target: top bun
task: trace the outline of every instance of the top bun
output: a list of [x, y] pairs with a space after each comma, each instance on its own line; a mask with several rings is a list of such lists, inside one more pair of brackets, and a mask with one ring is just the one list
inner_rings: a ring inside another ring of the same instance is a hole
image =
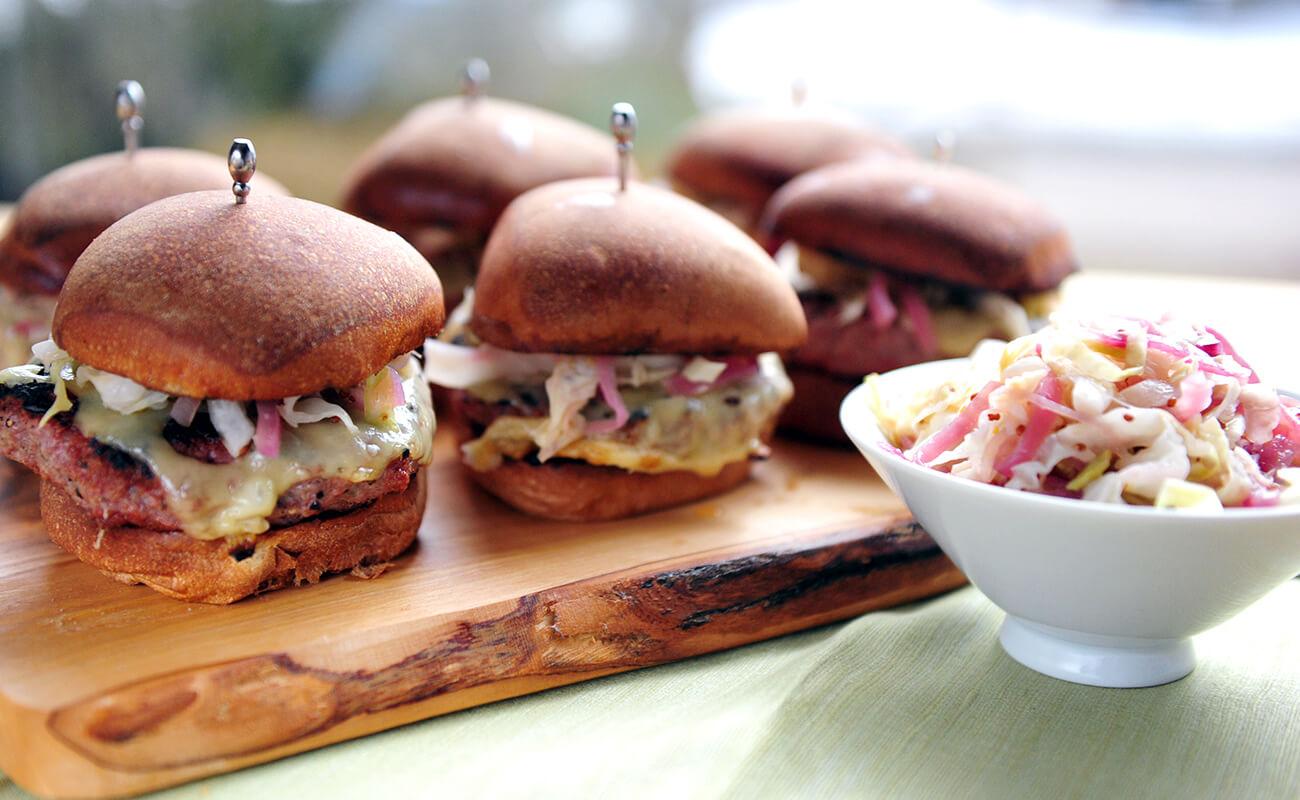
[[527, 192], [510, 205], [489, 239], [478, 277], [471, 328], [487, 344], [516, 351], [600, 354], [670, 353], [693, 354], [749, 354], [795, 348], [806, 338], [806, 324], [797, 297], [773, 261], [749, 237], [720, 216], [687, 199], [666, 190], [633, 182], [622, 192], [611, 179], [584, 179], [556, 183]]
[[1039, 205], [1015, 189], [959, 166], [914, 160], [877, 161], [833, 165], [803, 175], [782, 188], [767, 207], [761, 227], [773, 249], [786, 240], [899, 272], [985, 289], [1009, 292], [1034, 292], [1053, 288], [1078, 267], [1068, 237], [1061, 224]]
[[[0, 246], [0, 281], [19, 291], [56, 295], [77, 257], [93, 239], [119, 219], [149, 203], [177, 194], [210, 189], [229, 188], [232, 182], [225, 159], [207, 152], [173, 148], [142, 148], [133, 155], [120, 151], [87, 158], [53, 171], [27, 189], [12, 212], [11, 225]], [[259, 173], [256, 183], [260, 194], [288, 195], [286, 188], [271, 178]]]
[[845, 117], [816, 112], [800, 107], [768, 110], [732, 110], [705, 116], [692, 124], [677, 143], [668, 160], [667, 173], [678, 190], [706, 201], [720, 199], [752, 209], [754, 217], [777, 189], [800, 174], [833, 163], [873, 157], [911, 157], [911, 151], [899, 141]]
[[563, 179], [616, 174], [617, 162], [613, 139], [601, 131], [571, 119], [527, 105], [488, 97], [450, 97], [421, 104], [364, 153], [345, 185], [343, 207], [348, 211], [398, 231], [419, 225], [435, 225], [488, 232], [506, 206], [517, 196], [536, 186]]
[[238, 400], [273, 399], [356, 385], [397, 356], [414, 349], [441, 328], [444, 316], [442, 291], [436, 275], [417, 252], [396, 235], [331, 208], [305, 200], [262, 194], [259, 176], [246, 205], [236, 205], [229, 189], [180, 195], [151, 204], [114, 224], [88, 247], [69, 274], [55, 312], [52, 338], [76, 360], [173, 395]]

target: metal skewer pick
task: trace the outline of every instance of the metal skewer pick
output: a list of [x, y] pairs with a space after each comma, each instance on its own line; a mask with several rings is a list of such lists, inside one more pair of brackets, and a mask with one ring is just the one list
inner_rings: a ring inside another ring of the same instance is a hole
[[490, 68], [487, 62], [481, 58], [472, 58], [462, 67], [460, 76], [461, 80], [461, 92], [465, 99], [471, 101], [478, 98], [483, 94], [490, 79]]
[[143, 126], [143, 113], [145, 102], [145, 94], [141, 85], [133, 80], [123, 80], [117, 86], [115, 92], [115, 106], [116, 116], [120, 120], [124, 139], [124, 146], [128, 155], [134, 155], [139, 146], [140, 133]]
[[954, 131], [950, 129], [943, 129], [936, 134], [934, 145], [933, 157], [936, 162], [943, 163], [949, 163], [953, 158], [956, 145], [956, 135]]
[[228, 165], [230, 173], [234, 181], [232, 188], [236, 204], [244, 204], [251, 190], [250, 182], [256, 170], [256, 150], [251, 140], [244, 138], [237, 138], [232, 141], [228, 155]]
[[618, 156], [618, 175], [620, 192], [626, 190], [631, 158], [637, 127], [637, 116], [634, 108], [630, 103], [620, 102], [613, 105], [610, 118], [610, 130], [615, 138]]

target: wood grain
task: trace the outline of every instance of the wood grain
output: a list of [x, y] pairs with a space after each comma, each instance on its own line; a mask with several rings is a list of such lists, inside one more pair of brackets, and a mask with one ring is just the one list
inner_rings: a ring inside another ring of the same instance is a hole
[[634, 520], [586, 525], [532, 520], [516, 514], [476, 489], [460, 471], [448, 442], [439, 440], [419, 547], [372, 582], [345, 576], [223, 607], [178, 603], [143, 588], [117, 585], [49, 544], [35, 515], [37, 482], [16, 468], [0, 465], [0, 663], [0, 768], [32, 791], [51, 796], [111, 796], [148, 790], [260, 762], [454, 710], [617, 672], [732, 647], [945, 591], [965, 580], [856, 454], [783, 443], [747, 484], [725, 497]]

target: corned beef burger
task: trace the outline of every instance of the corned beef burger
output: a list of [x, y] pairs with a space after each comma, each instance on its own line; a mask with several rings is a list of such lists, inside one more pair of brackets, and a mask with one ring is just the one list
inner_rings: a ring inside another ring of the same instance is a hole
[[796, 397], [782, 420], [782, 429], [827, 441], [848, 442], [838, 423], [838, 404], [865, 375], [932, 360], [967, 355], [984, 338], [1010, 339], [1029, 333], [1037, 320], [1045, 319], [1055, 301], [1055, 289], [1077, 266], [1065, 229], [1048, 212], [1013, 188], [954, 165], [915, 160], [873, 161], [835, 165], [810, 172], [789, 183], [774, 196], [764, 216], [764, 234], [773, 253], [787, 242], [796, 246], [799, 271], [796, 281], [809, 326], [808, 343], [787, 358]]
[[612, 519], [666, 507], [724, 491], [747, 478], [751, 461], [766, 456], [766, 442], [792, 390], [775, 354], [802, 344], [807, 330], [795, 293], [763, 250], [727, 220], [670, 191], [632, 182], [621, 192], [613, 179], [558, 182], [523, 194], [505, 213], [487, 245], [472, 307], [459, 307], [443, 340], [426, 343], [426, 371], [431, 381], [453, 390], [451, 415], [461, 437], [464, 464], [477, 482], [510, 505], [538, 516], [575, 520]]
[[[211, 153], [175, 148], [142, 148], [133, 153], [117, 152], [87, 158], [57, 169], [28, 188], [13, 209], [0, 242], [0, 366], [22, 364], [29, 358], [31, 345], [48, 338], [56, 298], [70, 268], [93, 239], [118, 220], [145, 205], [175, 194], [230, 187], [226, 161]], [[270, 177], [258, 178], [258, 193], [288, 195], [287, 191]]]
[[755, 237], [761, 213], [774, 192], [798, 175], [829, 164], [869, 158], [910, 158], [912, 153], [904, 144], [845, 115], [801, 106], [782, 108], [728, 110], [700, 117], [685, 130], [669, 155], [666, 172], [674, 189], [716, 211]]
[[413, 244], [438, 270], [452, 307], [458, 302], [465, 288], [472, 284], [489, 233], [508, 203], [527, 190], [553, 181], [580, 177], [614, 175], [618, 164], [610, 135], [561, 115], [519, 103], [487, 97], [448, 97], [419, 105], [364, 153], [345, 184], [342, 206], [347, 211], [396, 232]]
[[423, 513], [424, 488], [421, 467], [429, 461], [434, 424], [427, 385], [411, 352], [443, 325], [443, 299], [437, 277], [416, 251], [392, 233], [322, 205], [268, 194], [237, 206], [228, 190], [184, 194], [146, 206], [109, 228], [87, 248], [68, 276], [53, 320], [53, 337], [35, 346], [33, 363], [0, 372], [0, 451], [41, 475], [41, 514], [52, 541], [120, 582], [141, 583], [184, 601], [229, 603], [253, 593], [316, 581], [329, 572], [375, 574], [412, 543]]

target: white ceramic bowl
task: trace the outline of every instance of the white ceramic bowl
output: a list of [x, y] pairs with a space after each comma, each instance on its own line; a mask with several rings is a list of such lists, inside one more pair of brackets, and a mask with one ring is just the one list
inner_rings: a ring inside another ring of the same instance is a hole
[[[890, 451], [861, 387], [845, 398], [840, 417], [846, 432], [886, 483], [901, 496], [916, 518], [980, 591], [1007, 613], [999, 636], [1003, 647], [1016, 661], [1045, 674], [1073, 682], [1112, 687], [1152, 686], [1179, 679], [1193, 670], [1195, 659], [1190, 637], [1230, 618], [1300, 571], [1300, 506], [1230, 510], [1215, 514], [1122, 506], [1034, 494], [978, 483], [917, 465]], [[879, 387], [887, 395], [938, 382], [966, 365], [966, 358], [906, 367], [881, 376]]]

